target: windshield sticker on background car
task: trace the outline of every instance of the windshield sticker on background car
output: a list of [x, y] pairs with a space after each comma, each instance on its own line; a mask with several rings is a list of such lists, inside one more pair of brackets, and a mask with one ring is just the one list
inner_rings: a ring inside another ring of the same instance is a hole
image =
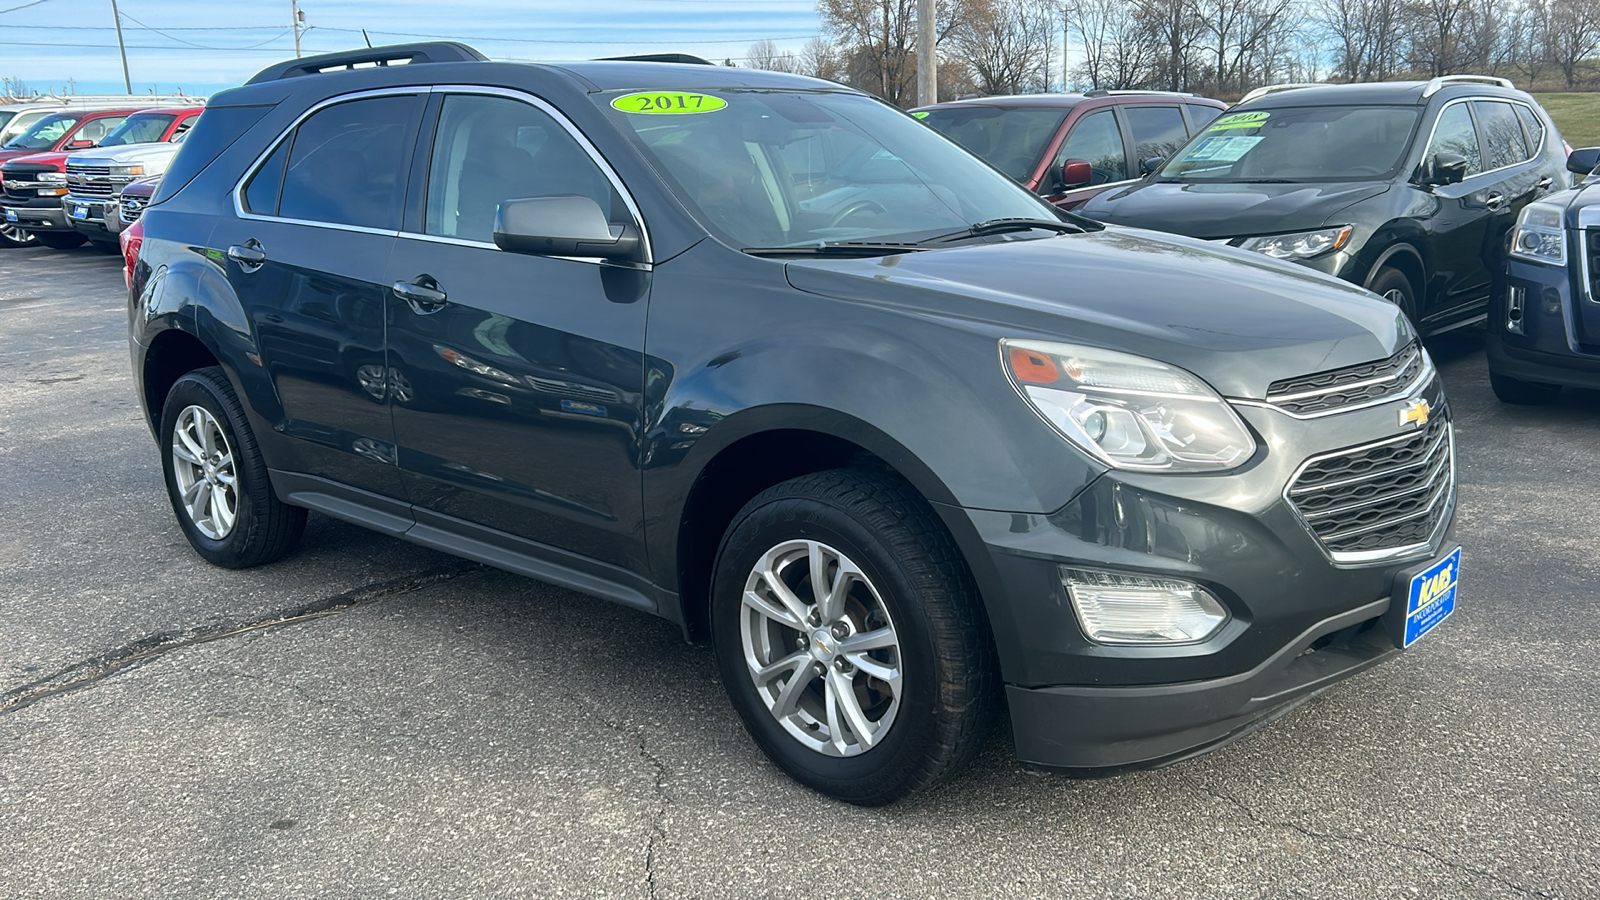
[[1185, 162], [1197, 161], [1236, 162], [1265, 138], [1254, 136], [1228, 135], [1216, 135], [1207, 137], [1182, 157]]
[[696, 93], [650, 91], [631, 93], [615, 98], [610, 105], [621, 112], [636, 114], [684, 114], [705, 113], [720, 110], [728, 105], [723, 98]]
[[1223, 116], [1208, 127], [1207, 131], [1218, 131], [1230, 129], [1253, 128], [1261, 126], [1270, 116], [1270, 112], [1246, 112]]
[[925, 110], [920, 112], [912, 112], [911, 114], [914, 118], [923, 119], [927, 118], [931, 114]]

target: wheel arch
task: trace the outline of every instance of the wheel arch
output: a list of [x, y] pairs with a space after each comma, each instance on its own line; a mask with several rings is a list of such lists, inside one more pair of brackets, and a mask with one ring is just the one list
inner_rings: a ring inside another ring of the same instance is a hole
[[1390, 246], [1380, 253], [1369, 268], [1361, 286], [1370, 288], [1379, 271], [1386, 267], [1394, 268], [1404, 274], [1411, 283], [1414, 296], [1419, 307], [1425, 306], [1427, 283], [1426, 264], [1420, 252], [1409, 243], [1401, 242]]

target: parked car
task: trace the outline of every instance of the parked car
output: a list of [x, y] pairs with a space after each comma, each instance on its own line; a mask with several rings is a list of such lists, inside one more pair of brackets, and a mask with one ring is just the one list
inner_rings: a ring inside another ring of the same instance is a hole
[[[64, 160], [68, 153], [96, 146], [138, 109], [120, 108], [63, 111], [43, 117], [27, 130], [0, 147], [0, 190], [5, 191], [4, 207], [0, 207], [0, 248], [23, 246], [36, 243], [35, 230], [48, 229], [58, 235], [42, 242], [49, 246], [76, 247], [83, 242], [65, 223], [59, 199], [67, 193]], [[47, 154], [39, 160], [30, 159], [41, 154]]]
[[1565, 385], [1600, 390], [1600, 177], [1592, 175], [1600, 163], [1600, 147], [1575, 150], [1568, 159], [1569, 170], [1583, 179], [1578, 186], [1524, 207], [1511, 234], [1507, 260], [1498, 275], [1492, 295], [1487, 347], [1491, 386], [1499, 399], [1507, 403], [1534, 404], [1552, 401]]
[[105, 206], [105, 221], [107, 231], [119, 236], [138, 220], [153, 195], [163, 176], [159, 174], [142, 177], [121, 187], [113, 201]]
[[1299, 699], [1397, 653], [1453, 610], [1460, 549], [1448, 539], [1456, 498], [1450, 409], [1431, 361], [1405, 318], [1370, 293], [1272, 258], [1181, 237], [1106, 228], [1058, 209], [869, 94], [813, 78], [707, 65], [606, 61], [552, 65], [493, 63], [461, 44], [427, 43], [289, 60], [212, 99], [146, 208], [128, 305], [133, 371], [178, 525], [198, 555], [222, 567], [258, 566], [291, 551], [311, 510], [657, 614], [710, 641], [732, 703], [757, 745], [801, 783], [856, 804], [889, 803], [957, 769], [981, 748], [1001, 684], [1021, 759], [1076, 769], [1165, 764], [1233, 739]]
[[131, 116], [96, 149], [75, 154], [65, 159], [68, 192], [61, 202], [67, 226], [88, 239], [107, 247], [116, 246], [115, 233], [108, 228], [106, 211], [120, 188], [138, 178], [162, 173], [175, 154], [184, 136], [202, 112], [201, 106], [181, 109], [145, 111]]
[[1223, 102], [1190, 94], [1154, 91], [1092, 91], [1085, 94], [1074, 93], [987, 97], [931, 105], [911, 111], [917, 118], [1062, 209], [1076, 209], [1101, 192], [1142, 178], [1145, 159], [1169, 157], [1227, 108]]
[[1567, 185], [1564, 142], [1543, 108], [1504, 79], [1466, 75], [1415, 82], [1337, 85], [1283, 85], [1255, 90], [1144, 181], [1097, 197], [1083, 208], [1084, 214], [1104, 222], [1158, 229], [1213, 240], [1294, 262], [1366, 287], [1399, 305], [1427, 335], [1484, 319], [1493, 272], [1504, 257], [1504, 239], [1523, 206]]

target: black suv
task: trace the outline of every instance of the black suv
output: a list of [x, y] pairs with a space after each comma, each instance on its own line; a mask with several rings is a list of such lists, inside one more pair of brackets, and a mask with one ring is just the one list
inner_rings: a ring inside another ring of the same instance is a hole
[[1504, 239], [1521, 209], [1540, 195], [1567, 187], [1564, 143], [1542, 107], [1504, 79], [1465, 75], [1418, 82], [1336, 85], [1282, 85], [1254, 90], [1140, 184], [1097, 196], [1082, 212], [1100, 221], [1163, 230], [1218, 241], [1298, 263], [1368, 288], [1401, 306], [1426, 335], [1483, 319], [1492, 275], [1504, 256]]
[[296, 544], [308, 509], [654, 613], [710, 639], [733, 705], [768, 756], [804, 784], [856, 803], [888, 803], [970, 759], [1003, 695], [1022, 760], [1075, 769], [1165, 763], [1230, 739], [1290, 703], [1393, 654], [1453, 610], [1459, 549], [1447, 542], [1455, 503], [1452, 426], [1438, 377], [1407, 321], [1371, 294], [1258, 255], [1193, 240], [1112, 230], [1063, 214], [893, 106], [831, 83], [761, 71], [637, 60], [541, 65], [492, 63], [460, 44], [421, 44], [294, 60], [213, 98], [149, 205], [129, 302], [133, 368], [179, 524], [199, 554], [222, 567], [264, 564]]

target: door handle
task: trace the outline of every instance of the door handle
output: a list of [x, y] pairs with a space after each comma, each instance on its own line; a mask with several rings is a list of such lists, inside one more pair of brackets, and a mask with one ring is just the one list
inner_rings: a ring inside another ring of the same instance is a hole
[[1544, 176], [1536, 183], [1536, 191], [1546, 191], [1553, 185], [1553, 179], [1549, 176]]
[[438, 311], [447, 305], [447, 295], [430, 276], [422, 275], [411, 281], [398, 281], [392, 285], [392, 292], [399, 298], [405, 301], [418, 314], [427, 315]]
[[240, 245], [234, 245], [227, 247], [226, 256], [238, 263], [244, 272], [253, 272], [262, 267], [268, 258], [261, 244], [253, 238]]
[[1501, 194], [1497, 192], [1489, 194], [1486, 198], [1485, 203], [1486, 208], [1492, 211], [1497, 211], [1503, 207], [1505, 203], [1505, 197]]

